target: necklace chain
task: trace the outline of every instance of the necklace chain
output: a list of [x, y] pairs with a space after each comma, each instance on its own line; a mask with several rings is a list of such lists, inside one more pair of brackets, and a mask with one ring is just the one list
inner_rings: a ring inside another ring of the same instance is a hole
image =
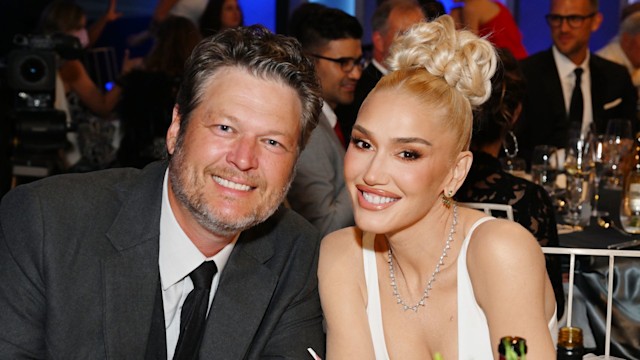
[[425, 302], [429, 295], [432, 285], [440, 271], [440, 267], [444, 264], [444, 258], [446, 257], [451, 244], [457, 223], [458, 218], [457, 215], [457, 204], [453, 203], [453, 218], [449, 233], [444, 247], [438, 262], [424, 290], [421, 298], [419, 299], [418, 303], [412, 306], [407, 304], [402, 298], [398, 290], [397, 283], [395, 275], [392, 252], [391, 248], [389, 246], [388, 255], [388, 260], [391, 285], [393, 289], [393, 295], [395, 296], [397, 304], [401, 305], [405, 311], [410, 310], [417, 312], [420, 306], [425, 306]]

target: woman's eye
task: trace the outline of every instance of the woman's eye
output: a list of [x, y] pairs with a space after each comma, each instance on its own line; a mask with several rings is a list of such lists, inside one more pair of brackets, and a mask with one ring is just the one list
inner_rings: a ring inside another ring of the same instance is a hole
[[408, 160], [415, 160], [419, 158], [420, 156], [420, 154], [414, 151], [403, 151], [400, 153], [400, 157], [403, 159]]
[[353, 137], [352, 136], [351, 141], [356, 147], [364, 149], [370, 149], [371, 147], [371, 145], [365, 141], [361, 139]]
[[230, 126], [226, 125], [218, 125], [218, 128], [222, 131], [227, 132], [231, 132], [232, 130], [232, 128]]

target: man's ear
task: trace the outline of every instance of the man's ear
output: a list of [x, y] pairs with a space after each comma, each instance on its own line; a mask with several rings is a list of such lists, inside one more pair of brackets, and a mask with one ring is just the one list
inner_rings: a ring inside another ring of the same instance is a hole
[[374, 48], [378, 53], [383, 54], [385, 46], [384, 45], [384, 38], [382, 34], [378, 31], [374, 31], [372, 34], [372, 44]]
[[594, 15], [594, 17], [592, 22], [591, 31], [592, 32], [593, 32], [597, 31], [600, 27], [602, 23], [603, 19], [603, 17], [602, 13], [598, 12]]
[[168, 129], [166, 137], [166, 144], [168, 153], [172, 155], [174, 151], [178, 136], [180, 130], [181, 120], [180, 116], [178, 112], [178, 105], [175, 105], [173, 109], [172, 120], [170, 127]]

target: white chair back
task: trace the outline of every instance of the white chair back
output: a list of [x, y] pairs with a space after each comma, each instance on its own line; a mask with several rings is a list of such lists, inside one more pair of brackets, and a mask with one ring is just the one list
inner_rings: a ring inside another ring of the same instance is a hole
[[574, 248], [541, 247], [545, 254], [570, 255], [569, 270], [569, 284], [567, 298], [567, 326], [571, 327], [572, 319], [573, 289], [574, 282], [575, 260], [575, 255], [600, 256], [609, 256], [607, 295], [606, 324], [605, 329], [605, 359], [609, 359], [611, 342], [611, 325], [613, 301], [613, 288], [615, 257], [631, 257], [640, 258], [640, 251], [627, 250], [594, 249]]
[[506, 214], [506, 218], [513, 221], [514, 219], [512, 206], [507, 204], [490, 203], [470, 202], [461, 202], [459, 205], [483, 211], [487, 214], [493, 216], [500, 217], [504, 217], [504, 214]]

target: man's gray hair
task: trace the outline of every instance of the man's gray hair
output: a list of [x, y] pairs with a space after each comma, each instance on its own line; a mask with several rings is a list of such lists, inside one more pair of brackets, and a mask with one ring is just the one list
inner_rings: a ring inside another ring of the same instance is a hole
[[294, 38], [282, 35], [274, 34], [260, 24], [249, 27], [239, 27], [222, 31], [215, 35], [204, 39], [196, 46], [185, 65], [184, 77], [177, 95], [176, 104], [181, 123], [177, 142], [181, 142], [192, 113], [203, 100], [205, 88], [217, 71], [223, 68], [234, 67], [244, 69], [256, 77], [279, 81], [289, 86], [297, 93], [302, 105], [301, 124], [301, 131], [298, 150], [302, 151], [312, 131], [318, 125], [318, 118], [322, 105], [321, 90], [315, 71], [314, 63], [304, 55], [299, 42]]

